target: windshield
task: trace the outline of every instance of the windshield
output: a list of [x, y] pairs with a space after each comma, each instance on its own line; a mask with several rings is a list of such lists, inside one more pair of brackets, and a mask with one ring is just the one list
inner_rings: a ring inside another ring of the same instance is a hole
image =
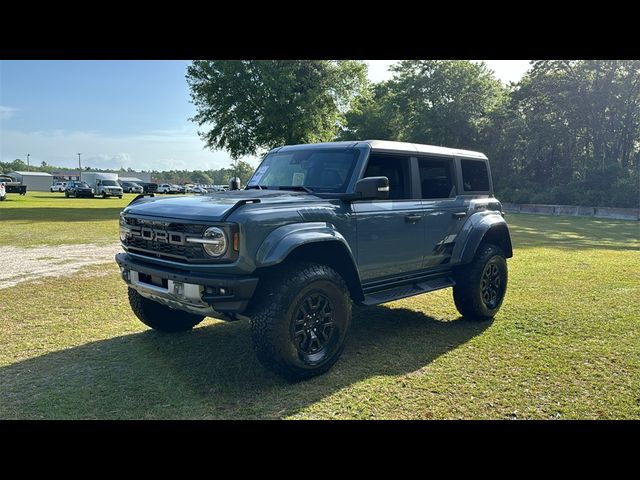
[[278, 152], [268, 155], [257, 169], [248, 183], [246, 188], [253, 188], [280, 189], [284, 187], [297, 187], [293, 189], [306, 189], [317, 192], [341, 193], [345, 191], [360, 151], [353, 149], [305, 149], [291, 152]]
[[82, 183], [75, 183], [73, 186], [80, 188], [89, 188], [89, 185], [86, 183], [84, 182], [80, 182]]
[[120, 186], [115, 182], [117, 181], [111, 180], [102, 180], [102, 184], [105, 186]]

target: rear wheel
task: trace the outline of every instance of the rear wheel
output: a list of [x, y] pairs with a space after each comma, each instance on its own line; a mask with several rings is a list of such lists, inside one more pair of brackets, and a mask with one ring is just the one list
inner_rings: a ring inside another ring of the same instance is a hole
[[504, 253], [498, 246], [491, 244], [483, 244], [479, 248], [472, 263], [459, 267], [455, 273], [456, 284], [453, 288], [453, 295], [456, 308], [465, 317], [478, 320], [487, 320], [493, 318], [500, 309], [506, 292], [508, 277], [508, 272], [506, 260]]
[[146, 325], [156, 330], [167, 332], [175, 332], [186, 331], [191, 329], [202, 321], [205, 317], [178, 310], [173, 309], [155, 302], [140, 295], [136, 290], [129, 288], [128, 295], [130, 305], [135, 315]]
[[351, 322], [351, 301], [348, 288], [340, 275], [328, 266], [309, 263], [301, 263], [274, 271], [272, 275], [261, 280], [264, 286], [258, 294], [251, 322], [252, 339], [258, 358], [265, 367], [290, 380], [296, 381], [306, 379], [326, 372], [337, 362], [344, 348], [346, 336]]

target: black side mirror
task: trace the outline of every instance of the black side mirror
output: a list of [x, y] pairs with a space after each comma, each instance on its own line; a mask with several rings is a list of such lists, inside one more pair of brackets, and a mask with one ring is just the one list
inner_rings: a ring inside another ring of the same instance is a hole
[[230, 181], [229, 188], [231, 190], [239, 190], [240, 188], [240, 180], [237, 176]]
[[389, 198], [389, 181], [387, 177], [381, 176], [379, 177], [368, 177], [357, 181], [355, 188], [355, 192], [359, 199], [378, 199], [383, 200]]

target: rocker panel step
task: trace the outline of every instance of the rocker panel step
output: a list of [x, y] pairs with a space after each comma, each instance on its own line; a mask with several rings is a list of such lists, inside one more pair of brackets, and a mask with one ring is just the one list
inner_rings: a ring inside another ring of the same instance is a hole
[[369, 306], [388, 302], [403, 298], [425, 293], [449, 287], [455, 285], [455, 281], [449, 276], [432, 279], [414, 284], [404, 285], [374, 292], [365, 295], [365, 299], [362, 303]]

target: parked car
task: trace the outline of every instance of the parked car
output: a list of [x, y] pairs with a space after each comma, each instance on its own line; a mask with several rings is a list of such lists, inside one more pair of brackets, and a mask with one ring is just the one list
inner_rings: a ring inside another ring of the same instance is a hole
[[93, 198], [95, 194], [95, 191], [90, 185], [83, 181], [70, 181], [67, 185], [65, 192], [65, 197], [74, 197], [78, 198], [83, 197]]
[[158, 190], [158, 184], [149, 182], [138, 182], [138, 186], [139, 184], [143, 189], [143, 193], [145, 194], [152, 193], [156, 193]]
[[180, 189], [177, 185], [167, 184], [159, 184], [157, 190], [158, 193], [171, 194], [180, 193]]
[[244, 190], [217, 193], [203, 197], [187, 196], [175, 199], [141, 197], [125, 208], [120, 217], [120, 238], [125, 252], [116, 255], [132, 310], [142, 322], [154, 329], [170, 332], [189, 330], [208, 316], [231, 320], [244, 316], [250, 319], [252, 341], [259, 360], [268, 368], [294, 381], [320, 374], [330, 369], [340, 357], [351, 322], [351, 304], [376, 305], [453, 286], [454, 305], [465, 318], [481, 321], [493, 318], [499, 311], [507, 289], [507, 258], [512, 257], [512, 244], [500, 202], [495, 198], [488, 159], [483, 153], [434, 146], [374, 140], [286, 146], [273, 149], [265, 157]]
[[138, 184], [134, 182], [121, 181], [119, 183], [125, 193], [139, 193], [137, 194], [143, 193], [143, 187]]
[[192, 193], [197, 194], [205, 194], [209, 192], [204, 188], [200, 186], [196, 186], [192, 188]]
[[27, 186], [16, 180], [10, 176], [6, 175], [0, 175], [0, 183], [4, 184], [6, 193], [17, 193], [20, 195], [25, 195], [27, 191]]
[[55, 182], [50, 188], [51, 193], [56, 192], [64, 192], [66, 188], [67, 184], [67, 182]]

